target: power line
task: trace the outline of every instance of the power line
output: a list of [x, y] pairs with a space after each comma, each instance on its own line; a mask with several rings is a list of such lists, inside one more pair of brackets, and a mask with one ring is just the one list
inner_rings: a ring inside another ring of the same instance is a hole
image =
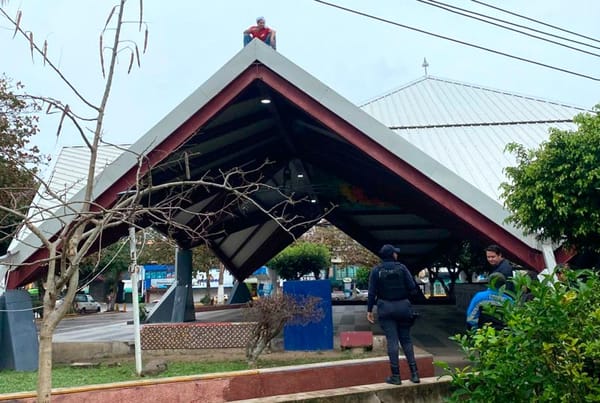
[[435, 37], [464, 45], [489, 52], [543, 67], [596, 81], [600, 81], [600, 78], [595, 77], [563, 68], [554, 66], [533, 60], [518, 56], [482, 46], [445, 36], [417, 28], [406, 25], [358, 11], [334, 4], [321, 0], [314, 0], [315, 2], [345, 11], [365, 17], [397, 26]]
[[481, 1], [475, 0], [470, 0], [474, 2], [490, 8], [498, 10], [502, 12], [540, 24], [546, 26], [577, 36], [594, 41], [595, 42], [600, 42], [600, 40], [568, 30], [545, 22], [510, 11]]
[[[568, 38], [559, 36], [546, 32], [515, 23], [465, 9], [449, 4], [433, 0], [416, 0], [422, 3], [439, 8], [443, 10], [470, 18], [502, 28], [551, 43], [571, 49], [580, 52], [595, 56], [600, 58], [600, 54], [595, 53], [562, 43], [538, 36], [513, 28], [477, 17], [475, 15], [504, 23], [526, 29], [546, 35], [573, 42], [594, 48], [600, 49], [599, 47], [581, 42], [572, 40]], [[463, 11], [470, 14], [463, 13], [459, 11]]]

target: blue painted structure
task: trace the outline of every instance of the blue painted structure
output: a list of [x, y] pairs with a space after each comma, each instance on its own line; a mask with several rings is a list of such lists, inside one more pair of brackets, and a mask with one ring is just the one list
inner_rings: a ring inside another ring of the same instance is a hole
[[333, 326], [331, 296], [331, 285], [329, 280], [313, 280], [309, 281], [286, 281], [283, 285], [283, 290], [285, 294], [301, 296], [313, 296], [321, 298], [321, 307], [324, 312], [324, 316], [321, 321], [304, 325], [287, 325], [284, 329], [284, 349], [290, 351], [305, 351], [328, 350], [333, 349]]

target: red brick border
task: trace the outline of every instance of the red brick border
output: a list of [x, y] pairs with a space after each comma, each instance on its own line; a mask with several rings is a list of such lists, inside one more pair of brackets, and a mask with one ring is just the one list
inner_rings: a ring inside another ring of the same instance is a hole
[[[181, 377], [151, 379], [75, 388], [53, 389], [52, 401], [63, 403], [103, 403], [113, 401], [133, 401], [142, 400], [146, 403], [159, 402], [181, 403], [196, 402], [223, 402], [329, 389], [334, 389], [352, 386], [382, 383], [389, 374], [389, 364], [386, 356], [366, 359], [350, 360], [296, 366]], [[431, 355], [418, 355], [417, 361], [421, 378], [434, 377], [433, 359]], [[35, 403], [35, 392], [0, 395], [0, 401], [17, 401], [21, 403]], [[401, 358], [401, 376], [404, 381], [410, 374], [405, 359]]]

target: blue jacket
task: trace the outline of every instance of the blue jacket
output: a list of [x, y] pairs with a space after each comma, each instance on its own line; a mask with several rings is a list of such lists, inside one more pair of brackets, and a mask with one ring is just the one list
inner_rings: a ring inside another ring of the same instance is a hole
[[507, 295], [500, 293], [496, 290], [489, 288], [475, 294], [472, 298], [466, 313], [466, 321], [470, 328], [476, 328], [478, 327], [481, 311], [485, 305], [489, 305], [502, 306], [506, 300], [513, 302], [513, 299]]

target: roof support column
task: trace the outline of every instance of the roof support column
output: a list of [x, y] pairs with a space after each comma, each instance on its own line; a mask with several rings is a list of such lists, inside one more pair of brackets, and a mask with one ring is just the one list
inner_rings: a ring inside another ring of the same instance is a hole
[[195, 320], [195, 312], [193, 299], [192, 280], [192, 250], [177, 248], [176, 253], [176, 263], [175, 270], [177, 283], [171, 321], [173, 323], [187, 322]]
[[192, 249], [176, 249], [176, 261], [175, 270], [176, 280], [167, 291], [159, 302], [150, 313], [145, 323], [178, 323], [195, 321], [195, 314], [192, 285]]
[[7, 276], [9, 269], [8, 265], [0, 264], [0, 296], [3, 294], [6, 288], [7, 280]]
[[554, 254], [554, 250], [551, 244], [547, 242], [541, 242], [540, 244], [542, 253], [543, 255], [545, 266], [547, 269], [552, 270], [556, 267], [557, 263], [556, 264], [556, 259]]

